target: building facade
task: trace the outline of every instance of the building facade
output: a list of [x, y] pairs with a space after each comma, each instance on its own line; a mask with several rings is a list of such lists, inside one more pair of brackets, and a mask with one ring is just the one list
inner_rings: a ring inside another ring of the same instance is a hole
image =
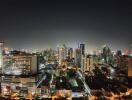
[[22, 75], [35, 74], [37, 73], [37, 56], [35, 55], [24, 53], [16, 53], [18, 54], [14, 54], [4, 55], [3, 62], [3, 66], [4, 66], [3, 70], [4, 74], [9, 74], [13, 75], [11, 74], [16, 75], [14, 74], [18, 75]]

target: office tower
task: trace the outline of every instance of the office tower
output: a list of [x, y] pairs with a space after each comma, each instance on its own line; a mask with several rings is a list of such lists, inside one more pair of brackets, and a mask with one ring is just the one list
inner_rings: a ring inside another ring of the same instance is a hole
[[110, 58], [112, 54], [110, 48], [106, 45], [104, 45], [102, 49], [102, 56], [104, 60], [105, 61], [103, 62], [108, 64], [110, 62], [111, 58]]
[[80, 47], [79, 47], [81, 51], [81, 53], [84, 57], [85, 53], [85, 44], [81, 43], [83, 44], [80, 44]]
[[80, 48], [76, 48], [78, 49], [75, 49], [75, 64], [77, 68], [81, 68], [81, 52]]

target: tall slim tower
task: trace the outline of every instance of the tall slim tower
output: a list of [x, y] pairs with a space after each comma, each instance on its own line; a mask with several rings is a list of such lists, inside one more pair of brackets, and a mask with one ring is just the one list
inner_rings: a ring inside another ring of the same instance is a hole
[[81, 53], [84, 57], [85, 53], [85, 44], [84, 43], [80, 44], [80, 47], [79, 47], [81, 51]]
[[0, 42], [0, 73], [3, 73], [3, 53], [4, 43], [2, 42]]
[[82, 42], [79, 46], [79, 47], [81, 51], [81, 70], [84, 71], [85, 59], [85, 44], [83, 43]]
[[80, 48], [77, 48], [75, 51], [75, 65], [78, 67], [76, 68], [81, 68], [81, 52]]
[[68, 51], [68, 56], [71, 60], [73, 57], [73, 48], [69, 48]]

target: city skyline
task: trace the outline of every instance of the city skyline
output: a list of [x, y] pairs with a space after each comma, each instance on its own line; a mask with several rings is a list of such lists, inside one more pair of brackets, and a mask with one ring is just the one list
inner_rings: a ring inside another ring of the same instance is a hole
[[132, 42], [131, 38], [132, 36], [131, 32], [132, 30], [128, 27], [131, 26], [131, 15], [127, 13], [131, 10], [129, 3], [129, 1], [102, 1], [104, 0], [98, 1], [81, 2], [77, 1], [76, 2], [72, 1], [68, 1], [64, 2], [60, 1], [45, 2], [39, 1], [31, 1], [33, 2], [27, 1], [8, 0], [6, 1], [1, 1], [0, 6], [1, 7], [0, 12], [1, 13], [0, 20], [0, 40], [5, 42], [8, 45], [14, 48], [22, 49], [23, 48], [29, 48], [40, 49], [47, 48], [51, 47], [56, 48], [57, 44], [63, 43], [68, 44], [68, 45], [73, 47], [77, 47], [79, 42], [85, 42], [87, 46], [86, 50], [87, 49], [92, 50], [100, 48], [102, 45], [106, 44], [112, 48], [114, 50], [128, 48]]

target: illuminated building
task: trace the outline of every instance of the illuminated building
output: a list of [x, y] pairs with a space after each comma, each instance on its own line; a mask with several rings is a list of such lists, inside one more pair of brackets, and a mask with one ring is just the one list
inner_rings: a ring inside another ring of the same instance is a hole
[[111, 60], [112, 54], [110, 48], [106, 45], [104, 45], [102, 49], [102, 57], [104, 61], [104, 63], [108, 63], [107, 64], [111, 62], [112, 58]]
[[126, 54], [124, 55], [129, 55], [130, 53], [130, 49], [129, 48], [125, 48], [124, 53]]
[[75, 51], [75, 65], [79, 68], [81, 68], [81, 52], [80, 48], [77, 48]]
[[84, 72], [85, 71], [84, 66], [85, 68], [85, 60], [86, 60], [84, 55], [81, 55], [81, 71]]
[[84, 71], [88, 71], [92, 72], [94, 68], [94, 64], [97, 65], [98, 63], [98, 57], [94, 55], [87, 55], [85, 58], [85, 60]]
[[85, 44], [81, 43], [83, 44], [80, 44], [80, 47], [79, 47], [81, 51], [81, 54], [84, 55], [85, 55]]
[[81, 69], [84, 73], [85, 61], [85, 45], [86, 44], [82, 43], [78, 45], [80, 46], [79, 47], [81, 52]]
[[61, 66], [62, 61], [64, 61], [66, 59], [67, 55], [67, 48], [65, 44], [62, 45], [58, 47], [60, 48], [58, 49], [59, 51], [58, 50], [59, 56], [59, 63]]
[[3, 73], [3, 53], [4, 43], [2, 42], [0, 42], [0, 73]]
[[[37, 72], [37, 56], [32, 54], [27, 53], [19, 51], [11, 51], [9, 55], [5, 54], [3, 57], [3, 62], [4, 70], [3, 68], [4, 77], [2, 81], [2, 87], [7, 86], [5, 85], [9, 85], [11, 87], [12, 91], [20, 91], [18, 92], [23, 91], [32, 92], [34, 90], [35, 92], [35, 79]], [[17, 89], [18, 86], [21, 89]]]
[[128, 61], [128, 76], [131, 77], [132, 77], [132, 58], [129, 58]]
[[57, 51], [55, 51], [50, 48], [51, 49], [49, 49], [42, 51], [40, 55], [44, 57], [46, 59], [44, 60], [50, 61], [54, 61], [56, 58], [56, 54], [55, 56], [56, 52]]
[[4, 58], [4, 69], [3, 69], [5, 74], [11, 74], [22, 75], [20, 74], [24, 75], [22, 74], [26, 75], [31, 74], [36, 74], [37, 72], [37, 56], [35, 55], [25, 53], [19, 52], [18, 52], [14, 54], [13, 55], [14, 51], [13, 53], [9, 55], [5, 55]]
[[94, 60], [92, 56], [88, 55], [87, 55], [85, 60], [85, 64], [84, 71], [90, 71], [90, 73], [93, 69]]

